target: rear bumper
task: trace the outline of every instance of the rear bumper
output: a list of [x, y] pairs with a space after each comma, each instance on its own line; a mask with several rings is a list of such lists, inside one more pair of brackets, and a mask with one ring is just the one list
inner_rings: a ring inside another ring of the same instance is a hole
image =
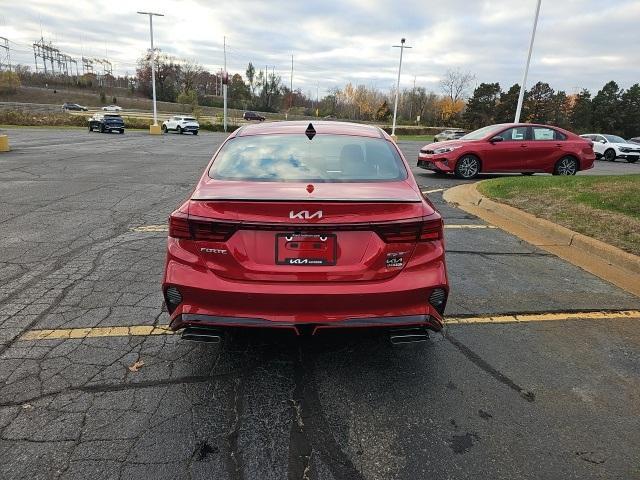
[[442, 316], [428, 301], [434, 289], [443, 289], [448, 295], [448, 283], [443, 251], [441, 247], [429, 262], [414, 261], [413, 257], [398, 274], [389, 279], [369, 281], [315, 282], [287, 281], [243, 281], [224, 278], [205, 268], [185, 262], [169, 253], [163, 281], [163, 293], [170, 287], [175, 287], [180, 293], [181, 301], [176, 305], [167, 304], [171, 317], [170, 327], [174, 330], [195, 326], [281, 328], [297, 329], [302, 325], [304, 329], [349, 328], [407, 326], [423, 326], [436, 331], [442, 329]]
[[213, 315], [195, 314], [177, 314], [170, 323], [170, 328], [175, 331], [188, 327], [233, 328], [257, 328], [280, 329], [289, 330], [300, 336], [303, 329], [314, 335], [322, 331], [331, 329], [384, 328], [419, 326], [435, 331], [440, 331], [443, 326], [443, 317], [430, 306], [431, 314], [383, 317], [349, 318], [343, 320], [323, 323], [305, 323], [274, 321], [261, 318], [237, 317], [222, 317]]

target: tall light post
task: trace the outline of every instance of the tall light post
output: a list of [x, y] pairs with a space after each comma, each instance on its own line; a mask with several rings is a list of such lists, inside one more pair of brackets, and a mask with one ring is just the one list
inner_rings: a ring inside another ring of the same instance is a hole
[[398, 72], [396, 92], [395, 93], [395, 101], [393, 119], [392, 131], [391, 136], [395, 138], [395, 133], [397, 113], [398, 102], [399, 94], [399, 89], [401, 72], [403, 53], [404, 48], [413, 48], [405, 45], [405, 38], [401, 38], [401, 45], [394, 45], [393, 48], [400, 48], [400, 56]]
[[514, 123], [519, 123], [520, 119], [524, 95], [526, 89], [526, 85], [528, 73], [532, 52], [534, 42], [541, 4], [541, 0], [537, 0], [537, 3], [530, 42], [527, 59], [523, 76], [522, 84], [520, 89], [516, 112], [515, 116]]
[[143, 15], [148, 15], [149, 17], [150, 34], [151, 54], [152, 87], [153, 105], [153, 115], [154, 121], [153, 126], [156, 127], [155, 129], [151, 129], [151, 133], [156, 133], [157, 128], [157, 116], [156, 95], [155, 72], [155, 53], [153, 41], [153, 16], [164, 16], [164, 14], [157, 13], [151, 12], [143, 12], [139, 11], [136, 13]]

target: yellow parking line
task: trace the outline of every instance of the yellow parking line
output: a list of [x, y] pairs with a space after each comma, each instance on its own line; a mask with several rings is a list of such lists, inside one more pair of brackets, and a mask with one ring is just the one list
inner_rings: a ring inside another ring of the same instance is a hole
[[[550, 321], [593, 320], [640, 319], [640, 310], [622, 310], [624, 311], [602, 312], [548, 313], [503, 315], [470, 317], [450, 317], [445, 319], [445, 324], [450, 325], [483, 324], [516, 323], [524, 323]], [[86, 338], [166, 335], [174, 334], [167, 325], [137, 325], [133, 326], [92, 327], [82, 328], [32, 330], [23, 334], [19, 339], [23, 341], [67, 339], [81, 339]]]
[[145, 232], [143, 233], [152, 232], [166, 232], [168, 231], [168, 227], [165, 223], [165, 225], [146, 225], [132, 228], [131, 230], [137, 232]]
[[161, 335], [172, 334], [167, 325], [151, 326], [153, 325], [139, 325], [135, 326], [92, 327], [88, 328], [50, 329], [28, 331], [20, 337], [20, 340], [40, 340], [63, 339], [72, 339], [102, 337], [116, 337], [139, 336]]
[[447, 325], [481, 324], [494, 323], [521, 323], [551, 321], [588, 320], [594, 319], [599, 320], [626, 319], [640, 319], [640, 310], [624, 310], [626, 311], [602, 312], [586, 312], [562, 313], [514, 314], [516, 315], [496, 316], [468, 317], [453, 317], [444, 319]]

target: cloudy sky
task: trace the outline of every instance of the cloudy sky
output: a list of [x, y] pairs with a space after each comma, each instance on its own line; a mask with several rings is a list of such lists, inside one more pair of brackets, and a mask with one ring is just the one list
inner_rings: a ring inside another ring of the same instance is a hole
[[[28, 0], [20, 1], [0, 0], [0, 35], [9, 38], [13, 62], [33, 66], [32, 43], [41, 36], [72, 56], [108, 57], [114, 64], [117, 73], [134, 73], [137, 59], [148, 49], [149, 34], [147, 18], [136, 14], [137, 10], [152, 10], [166, 15], [154, 21], [155, 46], [168, 53], [197, 62], [211, 70], [218, 70], [223, 62], [223, 36], [227, 37], [227, 62], [229, 71], [243, 73], [249, 60], [258, 68], [274, 68], [288, 84], [292, 53], [294, 57], [294, 87], [315, 93], [318, 84], [321, 96], [330, 88], [350, 81], [388, 90], [395, 82], [399, 51], [391, 47], [405, 36], [412, 49], [404, 52], [402, 86], [420, 85], [437, 92], [439, 79], [447, 69], [460, 69], [475, 74], [477, 82], [498, 82], [505, 88], [520, 81], [530, 35], [536, 0], [315, 0], [301, 1], [279, 0], [217, 0], [149, 0], [113, 1]], [[608, 80], [615, 79], [623, 88], [640, 81], [640, 0], [543, 0], [530, 74], [529, 84], [541, 80], [570, 93], [581, 87], [596, 91]]]

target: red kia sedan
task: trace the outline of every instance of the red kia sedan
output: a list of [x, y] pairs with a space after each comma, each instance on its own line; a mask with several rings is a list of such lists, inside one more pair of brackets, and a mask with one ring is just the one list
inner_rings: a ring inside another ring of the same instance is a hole
[[458, 178], [471, 179], [481, 173], [498, 173], [517, 172], [527, 175], [538, 173], [550, 173], [556, 175], [574, 175], [579, 171], [592, 168], [595, 158], [592, 142], [584, 139], [575, 134], [557, 127], [537, 124], [497, 124], [478, 129], [456, 140], [434, 143], [424, 146], [419, 153], [417, 166], [440, 173], [454, 173]]
[[162, 287], [173, 330], [184, 329], [183, 338], [206, 339], [229, 327], [260, 327], [289, 329], [299, 334], [344, 327], [382, 327], [394, 329], [396, 342], [426, 337], [425, 329], [440, 330], [449, 289], [445, 261], [442, 218], [430, 201], [422, 194], [400, 150], [385, 132], [374, 126], [320, 121], [309, 124], [302, 122], [278, 122], [245, 126], [230, 135], [211, 160], [189, 199], [170, 215], [167, 259]]

